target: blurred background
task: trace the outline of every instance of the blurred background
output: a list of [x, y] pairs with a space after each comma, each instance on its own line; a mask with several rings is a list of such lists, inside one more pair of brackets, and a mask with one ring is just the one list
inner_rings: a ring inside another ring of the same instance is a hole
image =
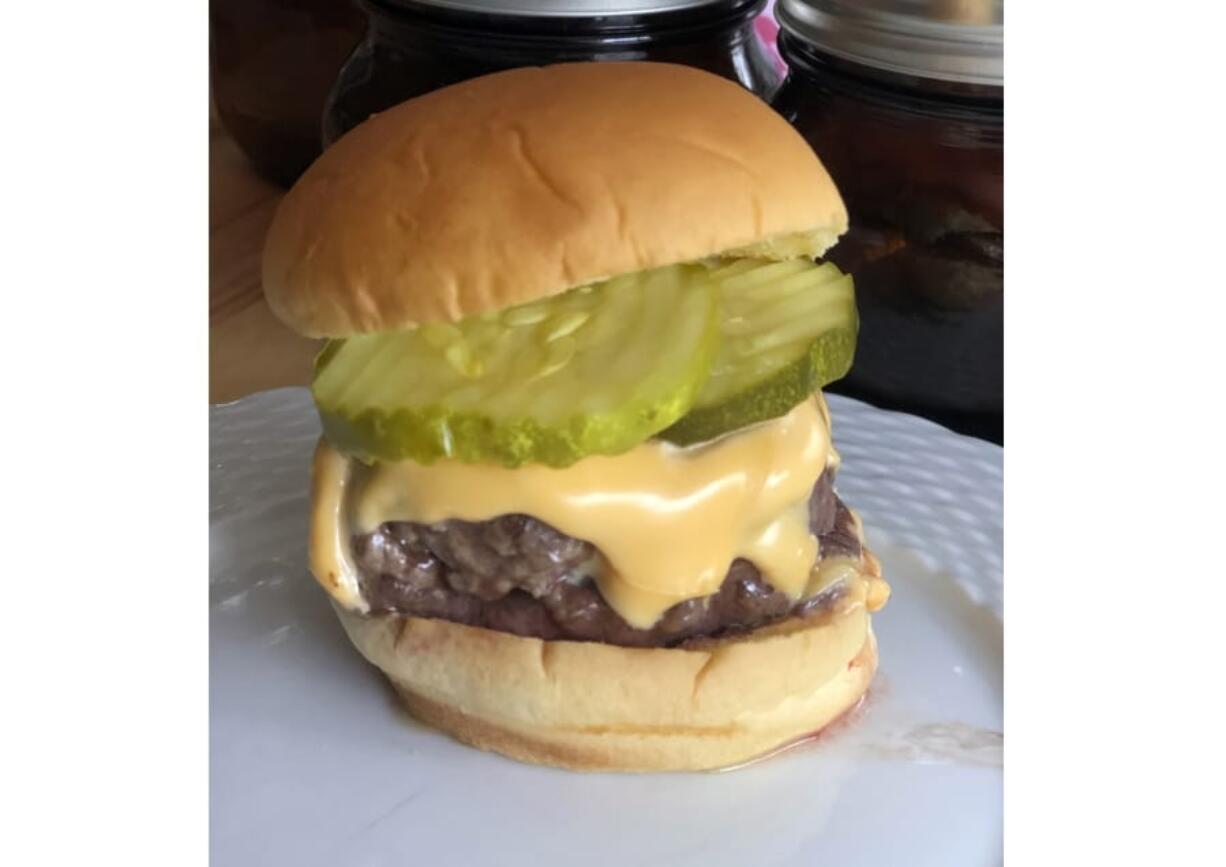
[[281, 327], [261, 300], [259, 266], [262, 239], [281, 195], [324, 148], [375, 112], [437, 88], [501, 69], [578, 60], [658, 60], [699, 67], [738, 82], [772, 104], [810, 143], [834, 178], [848, 206], [852, 227], [827, 257], [854, 275], [862, 324], [853, 373], [827, 390], [925, 416], [963, 433], [1002, 442], [1003, 256], [1003, 0], [328, 0], [210, 0], [210, 401], [223, 403], [266, 388], [307, 384], [316, 344]]

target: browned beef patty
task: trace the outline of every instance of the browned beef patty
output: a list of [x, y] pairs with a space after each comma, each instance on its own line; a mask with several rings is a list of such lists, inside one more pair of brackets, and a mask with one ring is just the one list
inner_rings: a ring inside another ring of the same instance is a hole
[[[692, 638], [749, 630], [793, 616], [812, 613], [832, 605], [845, 589], [836, 585], [811, 598], [794, 601], [772, 587], [750, 560], [736, 559], [717, 593], [673, 605], [650, 630], [631, 627], [604, 600], [590, 575], [600, 562], [600, 553], [591, 543], [568, 536], [529, 515], [511, 514], [480, 522], [452, 520], [430, 525], [389, 521], [370, 534], [355, 536], [352, 543], [364, 593], [373, 613], [394, 613], [443, 619], [537, 638], [596, 641], [627, 646], [670, 646]], [[860, 544], [851, 514], [833, 491], [833, 474], [829, 470], [820, 477], [810, 497], [810, 527], [820, 541], [821, 556], [860, 555]]]

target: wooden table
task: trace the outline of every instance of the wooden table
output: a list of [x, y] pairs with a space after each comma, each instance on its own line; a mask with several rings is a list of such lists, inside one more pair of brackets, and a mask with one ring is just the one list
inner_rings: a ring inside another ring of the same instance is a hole
[[211, 112], [210, 133], [210, 403], [228, 402], [254, 392], [282, 386], [309, 384], [313, 355], [318, 351], [319, 341], [304, 338], [289, 330], [275, 318], [263, 300], [260, 281], [260, 257], [265, 233], [283, 191], [258, 177]]

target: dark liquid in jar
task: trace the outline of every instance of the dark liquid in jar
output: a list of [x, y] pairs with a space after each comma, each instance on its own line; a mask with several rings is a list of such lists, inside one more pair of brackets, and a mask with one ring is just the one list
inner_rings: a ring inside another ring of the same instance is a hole
[[828, 388], [881, 405], [925, 415], [956, 430], [1001, 442], [1003, 438], [1003, 105], [1000, 89], [940, 83], [866, 72], [855, 66], [818, 54], [786, 33], [779, 44], [791, 72], [772, 103], [814, 147], [840, 190], [850, 213], [850, 229], [827, 257], [854, 275], [862, 326], [855, 362], [848, 378]]

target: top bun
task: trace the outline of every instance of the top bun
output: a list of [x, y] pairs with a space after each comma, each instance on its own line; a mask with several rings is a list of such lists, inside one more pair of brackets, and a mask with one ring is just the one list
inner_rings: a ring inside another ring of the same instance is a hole
[[753, 254], [778, 258], [821, 255], [847, 227], [846, 210], [830, 177], [803, 139], [761, 100], [733, 82], [693, 68], [660, 63], [573, 63], [511, 70], [477, 78], [410, 100], [369, 119], [338, 141], [311, 166], [281, 202], [268, 234], [263, 261], [263, 285], [270, 307], [291, 327], [307, 335], [337, 337], [451, 320], [539, 299], [616, 275], [721, 254]]

